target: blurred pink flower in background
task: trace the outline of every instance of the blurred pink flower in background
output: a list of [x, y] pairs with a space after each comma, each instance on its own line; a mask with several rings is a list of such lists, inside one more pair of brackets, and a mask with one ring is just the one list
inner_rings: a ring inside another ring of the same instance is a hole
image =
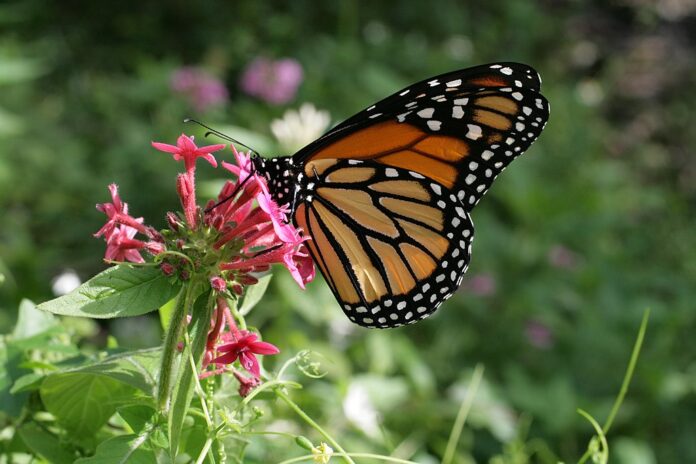
[[183, 95], [196, 110], [202, 112], [207, 110], [212, 107], [220, 105], [224, 103], [228, 100], [228, 92], [224, 84], [221, 80], [200, 68], [194, 67], [183, 67], [173, 72], [170, 83], [172, 90]]
[[531, 320], [526, 323], [525, 330], [525, 335], [529, 343], [536, 348], [547, 349], [553, 346], [554, 338], [552, 333], [548, 326], [538, 321]]
[[556, 268], [565, 269], [574, 269], [577, 267], [579, 259], [576, 253], [562, 245], [554, 245], [549, 251], [547, 257], [549, 264]]
[[494, 294], [496, 290], [496, 282], [494, 278], [491, 274], [484, 273], [480, 274], [474, 275], [464, 281], [463, 289], [468, 292], [480, 296], [488, 296]]
[[261, 99], [272, 104], [283, 104], [292, 100], [295, 96], [303, 78], [303, 71], [301, 65], [296, 60], [289, 58], [277, 60], [272, 60], [265, 58], [257, 58], [245, 68], [240, 80], [240, 87], [247, 94]]

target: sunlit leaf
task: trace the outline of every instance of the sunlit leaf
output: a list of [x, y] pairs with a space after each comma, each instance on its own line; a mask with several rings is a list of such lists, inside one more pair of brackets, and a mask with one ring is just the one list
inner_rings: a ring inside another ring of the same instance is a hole
[[268, 274], [259, 278], [259, 280], [257, 284], [246, 287], [244, 297], [239, 309], [240, 314], [244, 315], [248, 314], [261, 299], [265, 293], [272, 278], [272, 274]]
[[141, 315], [157, 309], [175, 296], [179, 292], [179, 287], [171, 284], [166, 277], [158, 269], [149, 267], [136, 267], [125, 265], [120, 265], [109, 268], [86, 282], [70, 293], [63, 296], [38, 305], [39, 309], [56, 314], [74, 316], [97, 318], [109, 318]]
[[145, 439], [136, 435], [123, 435], [112, 438], [101, 443], [98, 447], [94, 456], [87, 458], [78, 459], [74, 464], [151, 464], [157, 462], [155, 454], [152, 450], [142, 448]]
[[38, 310], [34, 303], [27, 299], [23, 299], [20, 303], [17, 322], [15, 326], [12, 334], [15, 339], [27, 338], [36, 335], [57, 324], [56, 318], [52, 314]]
[[47, 410], [55, 416], [59, 424], [63, 425], [74, 437], [89, 437], [94, 435], [116, 411], [117, 407], [135, 399], [137, 390], [130, 386], [107, 376], [97, 374], [75, 372], [48, 376], [42, 384], [40, 391], [42, 400]]

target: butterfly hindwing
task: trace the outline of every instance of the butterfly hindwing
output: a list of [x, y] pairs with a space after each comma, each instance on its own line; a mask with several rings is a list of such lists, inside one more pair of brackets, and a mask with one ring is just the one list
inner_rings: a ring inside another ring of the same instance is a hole
[[306, 244], [347, 316], [354, 322], [364, 326], [386, 328], [412, 323], [429, 315], [456, 290], [469, 263], [471, 242], [473, 238], [473, 225], [468, 214], [451, 190], [413, 171], [383, 165], [373, 161], [323, 159], [308, 163], [306, 169], [310, 174], [311, 192], [295, 210], [294, 221], [312, 238]]

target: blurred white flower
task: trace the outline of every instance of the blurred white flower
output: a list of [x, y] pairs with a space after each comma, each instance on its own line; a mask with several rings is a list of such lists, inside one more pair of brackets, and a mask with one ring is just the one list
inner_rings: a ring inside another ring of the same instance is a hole
[[453, 35], [444, 42], [444, 51], [449, 54], [451, 58], [463, 61], [470, 59], [473, 55], [474, 49], [471, 39], [463, 35]]
[[330, 116], [328, 111], [317, 110], [311, 103], [305, 103], [297, 110], [290, 110], [286, 111], [281, 119], [273, 120], [271, 124], [271, 130], [281, 146], [282, 149], [288, 153], [294, 153], [298, 150], [316, 139], [323, 134], [328, 127], [330, 122]]
[[71, 269], [67, 269], [54, 278], [52, 282], [52, 290], [55, 296], [61, 296], [71, 292], [75, 289], [81, 284], [81, 280], [75, 271]]
[[331, 447], [326, 444], [327, 443], [322, 442], [319, 446], [312, 448], [313, 461], [318, 464], [328, 464], [334, 451]]
[[342, 406], [347, 419], [360, 429], [368, 436], [375, 437], [380, 432], [378, 419], [379, 415], [371, 401], [367, 390], [364, 385], [353, 382], [350, 385]]
[[587, 106], [595, 106], [601, 103], [604, 98], [604, 91], [599, 82], [593, 79], [585, 79], [577, 85], [576, 91], [580, 101]]

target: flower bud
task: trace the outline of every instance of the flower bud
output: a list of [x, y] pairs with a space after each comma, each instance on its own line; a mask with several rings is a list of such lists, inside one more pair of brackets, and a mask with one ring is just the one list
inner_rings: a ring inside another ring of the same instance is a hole
[[160, 266], [161, 271], [167, 276], [171, 276], [175, 271], [175, 267], [171, 264], [167, 262], [163, 262]]
[[215, 276], [210, 278], [210, 283], [213, 290], [217, 292], [221, 292], [225, 291], [227, 287], [226, 282], [224, 279], [218, 276]]
[[258, 279], [250, 275], [246, 274], [238, 277], [237, 280], [243, 285], [253, 285], [258, 283]]
[[311, 451], [314, 446], [310, 440], [306, 437], [302, 436], [296, 436], [295, 439], [296, 444], [301, 447], [309, 451]]
[[183, 224], [180, 222], [176, 214], [172, 212], [167, 212], [166, 217], [166, 219], [171, 230], [175, 232], [178, 231]]

